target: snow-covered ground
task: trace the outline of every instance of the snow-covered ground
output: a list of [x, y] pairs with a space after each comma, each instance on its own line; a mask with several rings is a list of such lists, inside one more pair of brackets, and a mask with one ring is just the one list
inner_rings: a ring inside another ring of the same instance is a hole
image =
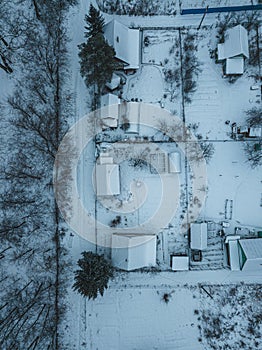
[[[200, 340], [198, 315], [194, 311], [209, 307], [203, 302], [204, 298], [197, 287], [198, 283], [223, 284], [262, 282], [262, 277], [255, 273], [244, 274], [223, 269], [216, 271], [195, 271], [178, 273], [164, 272], [154, 274], [141, 272], [120, 275], [112, 282], [103, 297], [99, 297], [94, 301], [86, 301], [69, 288], [66, 319], [61, 328], [66, 350], [107, 349], [117, 350], [122, 349], [138, 350], [153, 349], [181, 349], [188, 350], [208, 349]], [[232, 122], [243, 123], [245, 116], [244, 111], [257, 105], [256, 92], [249, 90], [254, 81], [246, 74], [232, 85], [222, 78], [222, 65], [216, 65], [209, 55], [210, 41], [210, 28], [201, 30], [197, 56], [203, 65], [198, 81], [198, 87], [191, 104], [185, 106], [185, 116], [187, 124], [199, 123], [198, 131], [205, 140], [211, 140], [215, 146], [215, 154], [207, 167], [208, 187], [207, 199], [200, 218], [220, 221], [225, 219], [225, 199], [233, 200], [233, 214], [229, 234], [237, 224], [254, 227], [261, 225], [261, 169], [252, 170], [247, 167], [241, 143], [230, 140], [231, 127], [225, 124], [226, 119]], [[198, 26], [202, 16], [160, 16], [153, 18], [104, 15], [107, 21], [114, 17], [125, 24], [137, 27], [145, 27], [141, 40], [142, 46], [142, 67], [136, 74], [128, 76], [122, 96], [128, 100], [136, 100], [157, 105], [164, 100], [166, 110], [175, 111], [181, 116], [180, 91], [176, 100], [170, 101], [162, 70], [165, 59], [170, 59], [169, 51], [178, 35], [175, 26]], [[81, 0], [71, 13], [69, 21], [69, 35], [72, 39], [69, 48], [71, 55], [72, 82], [75, 92], [75, 112], [74, 119], [77, 120], [89, 112], [87, 90], [79, 73], [77, 45], [84, 41], [83, 31], [84, 25], [83, 19], [89, 8], [89, 1]], [[148, 187], [150, 195], [140, 210], [123, 218], [121, 224], [124, 228], [126, 223], [131, 225], [143, 222], [152, 211], [156, 210], [159, 192], [154, 190], [159, 184], [157, 175], [150, 174], [147, 169], [133, 170], [127, 161], [120, 164], [122, 196], [128, 196], [130, 183], [134, 178], [144, 182]], [[180, 211], [172, 225], [159, 235], [166, 258], [173, 252], [183, 252], [187, 249], [188, 239], [177, 232], [181, 213]], [[95, 214], [93, 200], [90, 207], [88, 200], [91, 193], [94, 201], [91, 177], [94, 165], [94, 155], [89, 148], [82, 157], [83, 172], [79, 173], [79, 187], [83, 202]], [[65, 245], [69, 248], [71, 257], [74, 263], [73, 270], [83, 250], [95, 250], [95, 246], [76, 235], [65, 237]], [[108, 225], [117, 213], [103, 208], [101, 202], [98, 206], [98, 219]], [[180, 198], [185, 198], [184, 168], [182, 166]], [[209, 24], [215, 21], [216, 15], [207, 15], [204, 23]], [[172, 292], [168, 305], [161, 299], [163, 294]], [[162, 252], [160, 248], [158, 258], [164, 263], [168, 263], [164, 256], [160, 258]], [[143, 43], [146, 36], [149, 36], [149, 46], [145, 47]], [[200, 0], [193, 4], [200, 7]], [[221, 6], [229, 1], [218, 2]], [[184, 0], [182, 8], [188, 4]], [[247, 3], [243, 0], [237, 4]], [[159, 26], [159, 30], [151, 29]], [[165, 29], [172, 26], [173, 30]], [[201, 5], [206, 5], [202, 0]]]

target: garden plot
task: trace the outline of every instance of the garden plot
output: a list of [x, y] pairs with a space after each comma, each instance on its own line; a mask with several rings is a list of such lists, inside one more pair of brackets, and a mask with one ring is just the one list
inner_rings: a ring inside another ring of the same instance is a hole
[[[192, 288], [192, 292], [189, 288], [178, 287], [173, 290], [163, 288], [158, 286], [150, 287], [116, 289], [112, 286], [105, 294], [103, 298], [99, 297], [94, 301], [87, 302], [86, 329], [86, 342], [90, 345], [89, 349], [108, 350], [124, 349], [129, 350], [143, 350], [147, 349], [164, 350], [184, 349], [182, 350], [203, 349], [202, 345], [198, 341], [199, 332], [197, 326], [197, 317], [194, 313], [194, 310], [199, 308], [199, 302], [195, 295], [199, 293], [196, 288]], [[164, 293], [171, 293], [169, 302], [166, 303], [162, 300]]]
[[165, 30], [159, 31], [161, 30], [143, 30], [143, 36], [142, 40], [143, 44], [142, 53], [142, 63], [155, 64], [162, 66], [166, 60], [170, 59], [170, 55], [174, 55], [173, 48], [179, 38], [177, 30], [168, 30], [170, 31]]
[[261, 166], [255, 169], [251, 169], [246, 161], [246, 156], [244, 153], [241, 142], [215, 142], [215, 152], [213, 158], [207, 166], [208, 186], [208, 192], [205, 205], [201, 215], [204, 218], [212, 218], [220, 220], [225, 220], [226, 212], [226, 200], [232, 200], [232, 219], [242, 225], [261, 226], [262, 208], [260, 205], [261, 199], [261, 192], [262, 188], [261, 183]]
[[223, 78], [222, 68], [221, 64], [216, 64], [214, 60], [210, 58], [209, 49], [208, 30], [203, 29], [201, 34], [198, 40], [201, 40], [201, 45], [199, 45], [198, 56], [199, 60], [203, 63], [202, 70], [197, 81], [197, 89], [192, 98], [192, 103], [186, 105], [185, 108], [186, 119], [187, 123], [199, 123], [199, 133], [201, 133], [204, 139], [217, 140], [224, 140], [230, 138], [231, 130], [231, 126], [224, 123], [229, 120], [231, 124], [235, 122], [239, 125], [244, 125], [246, 116], [245, 111], [253, 107], [258, 106], [259, 100], [257, 96], [257, 91], [249, 90], [254, 83], [254, 79], [248, 77], [247, 72], [234, 83], [230, 84], [227, 80]]
[[261, 332], [262, 330], [262, 309], [261, 304], [262, 290], [261, 285], [247, 285], [241, 284], [234, 286], [205, 286], [201, 291], [201, 301], [200, 299], [201, 308], [199, 312], [199, 327], [204, 347], [209, 349], [252, 350], [262, 348]]

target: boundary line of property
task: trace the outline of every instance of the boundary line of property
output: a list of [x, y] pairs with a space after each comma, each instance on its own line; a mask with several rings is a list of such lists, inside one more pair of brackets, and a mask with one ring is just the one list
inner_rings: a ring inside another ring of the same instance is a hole
[[260, 4], [256, 5], [235, 6], [221, 7], [201, 8], [181, 9], [180, 13], [182, 14], [180, 15], [197, 14], [211, 13], [228, 12], [249, 11], [251, 11], [262, 10], [262, 5]]

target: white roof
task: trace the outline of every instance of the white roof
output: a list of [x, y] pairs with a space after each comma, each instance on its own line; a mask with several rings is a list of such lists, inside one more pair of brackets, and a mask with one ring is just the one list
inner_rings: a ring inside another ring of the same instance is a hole
[[262, 135], [262, 128], [260, 127], [251, 127], [249, 131], [249, 136], [252, 137], [261, 137]]
[[171, 266], [172, 270], [177, 271], [182, 271], [189, 270], [189, 257], [187, 256], [172, 256]]
[[181, 156], [179, 152], [173, 152], [169, 154], [169, 172], [172, 173], [180, 173], [181, 171]]
[[113, 266], [117, 267], [124, 270], [129, 271], [137, 269], [144, 267], [153, 266], [156, 264], [156, 235], [147, 235], [125, 234], [112, 234], [112, 262]]
[[119, 165], [115, 164], [96, 164], [96, 190], [97, 196], [109, 196], [116, 195], [120, 194], [120, 190], [119, 169]]
[[139, 50], [140, 52], [139, 41], [140, 39], [139, 30], [135, 29], [131, 29], [116, 20], [112, 20], [104, 26], [104, 35], [109, 44], [114, 47], [116, 54], [116, 58], [121, 60], [127, 64], [126, 68], [133, 69], [139, 69]]
[[121, 80], [120, 76], [116, 75], [118, 74], [113, 73], [112, 76], [111, 81], [107, 83], [106, 84], [107, 87], [111, 90], [113, 90], [117, 88], [120, 84]]
[[207, 223], [192, 223], [190, 226], [190, 245], [191, 249], [196, 249], [203, 250], [207, 248]]
[[236, 74], [243, 74], [244, 72], [244, 58], [242, 57], [237, 57], [233, 58], [230, 58], [226, 59], [226, 73], [227, 75]]
[[101, 97], [101, 107], [105, 107], [109, 105], [120, 104], [121, 101], [120, 100], [115, 94], [107, 93], [109, 94], [106, 94], [102, 96]]
[[139, 133], [140, 115], [140, 103], [128, 103], [126, 106], [126, 113], [125, 117], [126, 117], [130, 124], [130, 126], [126, 133]]
[[239, 271], [240, 269], [240, 261], [239, 256], [238, 241], [236, 240], [230, 240], [228, 241], [229, 247], [229, 251], [230, 269], [233, 271]]
[[247, 259], [262, 259], [262, 238], [255, 238], [253, 239], [240, 239], [239, 242], [244, 252]]
[[247, 31], [242, 25], [238, 25], [234, 27], [227, 30], [225, 37], [225, 42], [221, 44], [218, 44], [218, 59], [221, 60], [241, 55], [246, 56], [244, 57], [249, 58], [249, 54], [248, 35]]
[[100, 113], [101, 111], [102, 127], [104, 129], [110, 127], [115, 128], [118, 126], [118, 122], [119, 114], [118, 106], [121, 101], [116, 95], [109, 93], [104, 95], [101, 98], [101, 108]]

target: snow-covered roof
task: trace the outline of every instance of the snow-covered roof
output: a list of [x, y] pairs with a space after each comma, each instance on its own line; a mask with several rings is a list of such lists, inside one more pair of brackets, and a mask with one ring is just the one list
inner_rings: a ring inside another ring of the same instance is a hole
[[137, 269], [144, 267], [153, 266], [156, 264], [156, 235], [148, 235], [126, 234], [112, 234], [112, 262], [113, 266], [117, 267], [124, 270], [129, 271]]
[[207, 248], [207, 224], [205, 223], [192, 223], [190, 226], [190, 245], [191, 249], [196, 249], [203, 250]]
[[121, 80], [120, 76], [116, 75], [118, 74], [113, 73], [112, 77], [110, 82], [106, 83], [106, 86], [111, 90], [113, 90], [117, 88], [120, 84]]
[[121, 101], [116, 95], [109, 93], [104, 95], [101, 98], [101, 110], [102, 128], [104, 129], [109, 127], [116, 128], [118, 125], [119, 113], [118, 106], [121, 102]]
[[180, 173], [181, 171], [181, 156], [179, 152], [173, 152], [169, 154], [169, 172], [172, 173]]
[[243, 74], [244, 72], [244, 58], [242, 57], [233, 57], [235, 58], [230, 58], [226, 59], [226, 74], [228, 75]]
[[171, 265], [171, 269], [175, 271], [182, 271], [189, 270], [189, 257], [187, 256], [172, 256]]
[[249, 130], [249, 136], [252, 137], [261, 137], [262, 135], [262, 128], [260, 127], [251, 127]]
[[127, 64], [126, 68], [131, 69], [139, 69], [139, 50], [140, 52], [139, 41], [140, 36], [139, 34], [139, 30], [135, 29], [131, 29], [116, 20], [112, 20], [104, 26], [104, 35], [109, 44], [114, 47], [116, 53], [116, 57]]
[[229, 253], [230, 269], [233, 271], [239, 271], [240, 269], [240, 262], [238, 245], [238, 241], [236, 240], [229, 240], [228, 243], [229, 249]]
[[126, 112], [125, 116], [128, 121], [129, 121], [130, 125], [130, 126], [126, 132], [127, 133], [139, 133], [140, 115], [140, 103], [128, 103], [126, 106]]
[[221, 60], [229, 58], [231, 58], [242, 55], [247, 58], [249, 58], [249, 54], [248, 35], [247, 31], [242, 25], [238, 25], [234, 27], [227, 30], [225, 37], [225, 42], [221, 44], [218, 44], [218, 59]]
[[116, 195], [120, 194], [120, 188], [119, 169], [119, 165], [117, 164], [112, 164], [112, 160], [110, 158], [106, 164], [104, 160], [100, 159], [100, 163], [96, 163], [96, 190], [97, 196], [109, 196]]
[[247, 259], [262, 259], [262, 238], [256, 238], [252, 239], [241, 239], [240, 238], [239, 243], [242, 248]]
[[104, 107], [109, 105], [120, 104], [120, 99], [115, 94], [109, 93], [108, 94], [102, 95], [101, 98], [101, 107]]

